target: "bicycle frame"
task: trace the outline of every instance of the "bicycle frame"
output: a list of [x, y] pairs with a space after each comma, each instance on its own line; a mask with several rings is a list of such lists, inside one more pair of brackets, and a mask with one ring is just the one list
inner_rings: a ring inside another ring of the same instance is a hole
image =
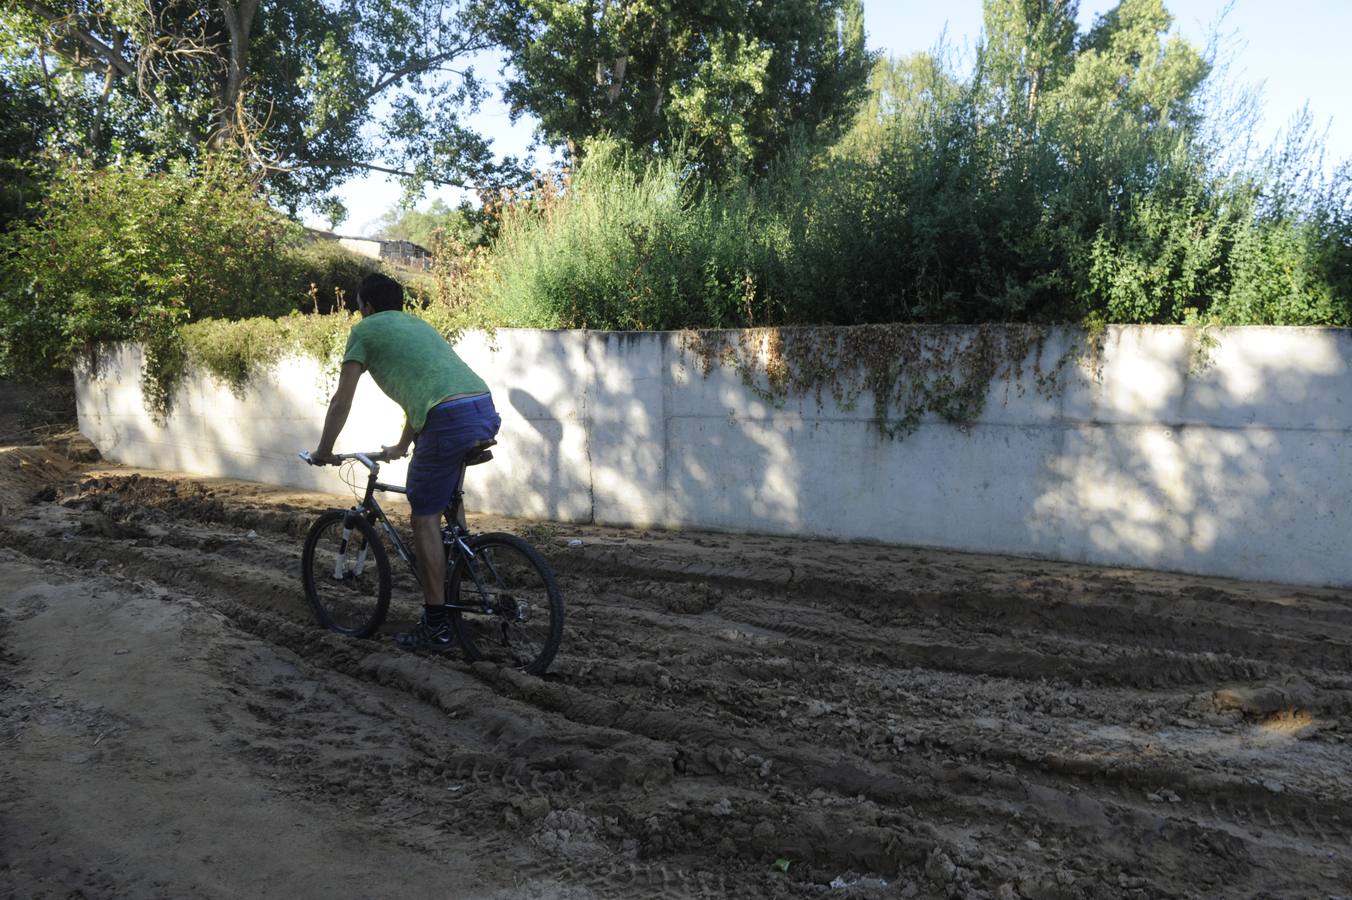
[[[371, 524], [382, 529], [396, 552], [409, 568], [421, 588], [422, 582], [415, 555], [390, 522], [375, 496], [377, 492], [407, 494], [407, 487], [379, 482], [379, 453], [336, 454], [341, 459], [350, 459], [362, 463], [369, 471], [365, 493], [359, 504], [348, 510], [348, 515], [364, 515]], [[463, 483], [467, 464], [462, 464], [456, 488], [447, 507], [443, 512], [447, 523], [441, 528], [443, 545], [458, 555], [456, 565], [463, 563], [482, 594], [483, 586], [473, 563], [473, 554], [465, 540], [470, 534], [461, 521], [463, 506]], [[341, 548], [345, 550], [352, 533], [351, 519], [345, 517]], [[449, 609], [472, 612], [492, 612], [480, 606], [448, 604]], [[367, 549], [363, 546], [354, 568], [356, 574], [361, 574], [365, 566]], [[336, 565], [335, 577], [342, 578], [342, 557], [340, 553]], [[299, 455], [309, 463], [308, 451]], [[448, 571], [452, 565], [448, 559]]]
[[[329, 455], [324, 463], [360, 462], [369, 470], [364, 492], [353, 482], [357, 504], [322, 513], [306, 535], [302, 557], [302, 578], [307, 598], [321, 624], [341, 634], [361, 639], [376, 636], [389, 612], [393, 584], [390, 556], [399, 556], [413, 575], [417, 593], [441, 591], [423, 599], [437, 605], [444, 600], [449, 625], [469, 662], [503, 661], [526, 673], [543, 675], [557, 652], [562, 636], [564, 603], [557, 579], [544, 556], [523, 537], [504, 532], [471, 533], [463, 515], [463, 484], [468, 467], [490, 460], [495, 440], [485, 440], [467, 449], [457, 468], [439, 473], [454, 476], [447, 503], [440, 515], [414, 516], [416, 541], [397, 532], [376, 495], [382, 492], [409, 494], [409, 488], [380, 480], [380, 463], [387, 459], [383, 452]], [[396, 643], [410, 649], [441, 649], [445, 642], [438, 631], [434, 648], [420, 630], [410, 635], [396, 635]], [[422, 551], [445, 554], [447, 576], [441, 585], [429, 585], [418, 567], [441, 569], [441, 558], [422, 559]], [[399, 593], [411, 594], [409, 581], [400, 578]], [[307, 463], [316, 464], [307, 451], [299, 455]], [[433, 537], [433, 527], [440, 531], [441, 548]], [[334, 586], [329, 580], [350, 583]]]

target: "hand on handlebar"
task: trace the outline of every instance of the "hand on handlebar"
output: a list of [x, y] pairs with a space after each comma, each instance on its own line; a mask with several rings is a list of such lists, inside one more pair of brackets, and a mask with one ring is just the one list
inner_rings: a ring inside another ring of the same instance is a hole
[[382, 445], [382, 450], [378, 458], [383, 461], [390, 461], [403, 458], [408, 452], [408, 444], [396, 444], [387, 446]]
[[314, 466], [337, 465], [342, 461], [331, 453], [322, 454], [317, 451], [303, 451], [299, 456], [309, 464]]

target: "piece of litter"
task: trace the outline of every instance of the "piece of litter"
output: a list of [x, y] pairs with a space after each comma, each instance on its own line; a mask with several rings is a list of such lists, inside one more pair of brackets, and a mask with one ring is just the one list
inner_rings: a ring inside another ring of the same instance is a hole
[[250, 530], [246, 536], [249, 539], [255, 539], [259, 536], [255, 530]]
[[573, 539], [569, 539], [567, 543], [569, 547], [580, 547], [584, 545], [584, 541], [578, 537]]
[[857, 876], [852, 873], [845, 875], [837, 876], [829, 885], [832, 889], [841, 890], [858, 887], [863, 888], [885, 889], [889, 883], [884, 879], [871, 876]]

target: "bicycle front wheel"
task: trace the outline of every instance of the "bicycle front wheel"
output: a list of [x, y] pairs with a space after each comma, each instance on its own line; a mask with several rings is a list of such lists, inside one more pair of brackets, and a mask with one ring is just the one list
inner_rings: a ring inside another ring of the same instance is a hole
[[447, 596], [453, 628], [467, 658], [472, 661], [488, 660], [521, 669], [529, 674], [543, 675], [553, 660], [561, 642], [563, 623], [563, 600], [552, 570], [540, 555], [527, 541], [507, 533], [490, 533], [469, 539], [472, 557], [457, 559], [448, 573]]
[[391, 577], [388, 556], [373, 526], [358, 513], [347, 510], [332, 510], [323, 514], [313, 525], [306, 539], [302, 559], [302, 576], [307, 598], [320, 623], [339, 634], [363, 638], [372, 636], [384, 621], [389, 606]]

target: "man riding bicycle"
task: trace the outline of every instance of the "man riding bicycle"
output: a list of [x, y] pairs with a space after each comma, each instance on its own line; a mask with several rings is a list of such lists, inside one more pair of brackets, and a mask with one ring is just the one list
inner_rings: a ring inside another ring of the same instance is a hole
[[448, 649], [453, 641], [442, 592], [447, 568], [439, 521], [462, 477], [465, 457], [472, 448], [495, 437], [501, 423], [486, 383], [464, 363], [433, 325], [403, 312], [404, 290], [398, 282], [377, 272], [363, 279], [357, 300], [363, 318], [350, 332], [336, 390], [329, 404], [319, 445], [310, 455], [315, 464], [337, 464], [332, 448], [347, 419], [357, 384], [364, 371], [369, 371], [378, 387], [404, 410], [406, 422], [398, 443], [383, 448], [386, 459], [403, 458], [412, 442], [415, 448], [406, 479], [418, 571], [424, 595], [424, 614], [412, 632], [395, 635], [397, 645], [410, 649]]

